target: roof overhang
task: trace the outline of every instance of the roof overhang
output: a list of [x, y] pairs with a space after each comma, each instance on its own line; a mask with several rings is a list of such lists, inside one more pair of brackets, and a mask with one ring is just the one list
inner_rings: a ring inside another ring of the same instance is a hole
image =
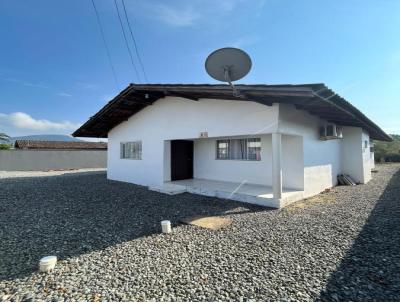
[[114, 98], [77, 130], [72, 135], [78, 137], [106, 137], [110, 130], [144, 108], [152, 104], [159, 99], [169, 96], [181, 97], [189, 100], [196, 101], [202, 98], [215, 99], [224, 99], [255, 102], [265, 105], [270, 106], [274, 103], [292, 104], [298, 109], [307, 111], [311, 114], [338, 125], [360, 127], [367, 131], [372, 139], [389, 141], [393, 139], [351, 104], [323, 84], [289, 85], [235, 85], [240, 92], [240, 97], [233, 96], [231, 87], [226, 85], [191, 84], [131, 84]]

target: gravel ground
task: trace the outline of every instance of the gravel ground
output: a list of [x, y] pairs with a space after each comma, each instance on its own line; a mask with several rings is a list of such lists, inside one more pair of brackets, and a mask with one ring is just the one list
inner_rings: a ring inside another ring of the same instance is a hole
[[[69, 174], [58, 176], [30, 178], [12, 178], [0, 180], [0, 296], [4, 300], [21, 301], [189, 301], [228, 301], [400, 301], [400, 165], [378, 166], [378, 172], [369, 184], [352, 187], [337, 187], [329, 192], [280, 210], [271, 210], [255, 206], [189, 194], [169, 196], [149, 191], [139, 186], [106, 180], [104, 173]], [[224, 215], [234, 220], [227, 229], [212, 231], [177, 223], [181, 218], [201, 214]], [[43, 256], [55, 254], [61, 259], [52, 273], [37, 273], [37, 261]], [[159, 233], [159, 221], [170, 218], [175, 226], [172, 234], [164, 235]]]

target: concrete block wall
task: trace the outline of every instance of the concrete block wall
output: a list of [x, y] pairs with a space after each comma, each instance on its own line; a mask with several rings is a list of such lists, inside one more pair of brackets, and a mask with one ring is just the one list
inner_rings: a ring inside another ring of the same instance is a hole
[[56, 169], [68, 169], [91, 168], [107, 168], [107, 151], [90, 150], [0, 150], [0, 171], [40, 171]]

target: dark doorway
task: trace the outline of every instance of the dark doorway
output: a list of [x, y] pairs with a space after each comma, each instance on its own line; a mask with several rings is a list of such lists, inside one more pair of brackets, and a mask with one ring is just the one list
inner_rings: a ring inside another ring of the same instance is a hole
[[185, 140], [171, 140], [171, 179], [172, 181], [176, 180], [189, 179], [193, 178], [193, 141]]

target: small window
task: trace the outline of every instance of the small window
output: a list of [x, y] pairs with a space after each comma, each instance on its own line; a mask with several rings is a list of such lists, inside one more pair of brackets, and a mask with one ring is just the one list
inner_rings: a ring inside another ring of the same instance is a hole
[[129, 142], [121, 143], [121, 158], [124, 159], [130, 159], [141, 160], [142, 158], [142, 143], [141, 141], [138, 141], [134, 142]]
[[243, 160], [260, 161], [261, 159], [261, 142], [260, 138], [252, 138], [248, 139], [239, 139], [221, 140], [217, 140], [216, 152], [217, 154], [217, 159]]

